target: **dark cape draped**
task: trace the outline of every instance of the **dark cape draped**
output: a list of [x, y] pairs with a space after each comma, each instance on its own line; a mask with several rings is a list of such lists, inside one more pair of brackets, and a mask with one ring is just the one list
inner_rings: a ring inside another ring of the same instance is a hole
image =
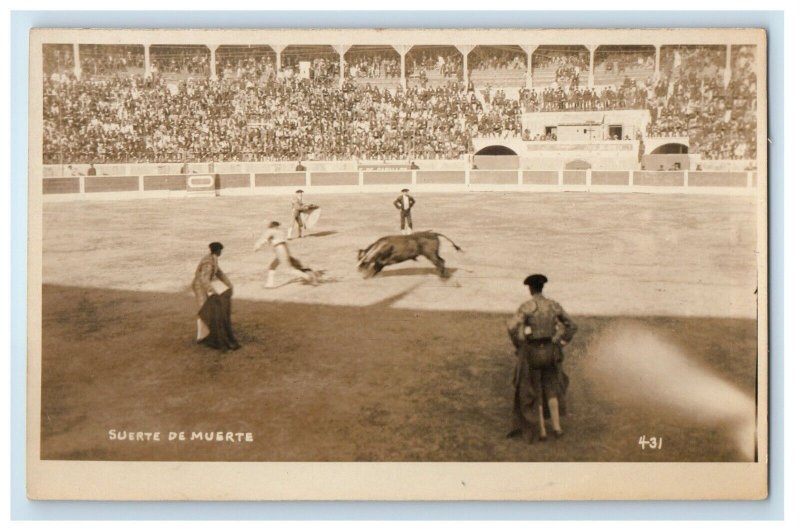
[[227, 290], [221, 294], [211, 294], [203, 305], [198, 314], [210, 331], [208, 335], [198, 342], [213, 348], [221, 350], [234, 350], [240, 347], [233, 332], [231, 321], [231, 300], [232, 290]]
[[[543, 406], [545, 418], [550, 418], [551, 414], [546, 396], [553, 396], [558, 398], [559, 404], [559, 412], [562, 417], [567, 415], [567, 405], [566, 396], [569, 383], [569, 379], [562, 366], [563, 355], [559, 346], [551, 344], [533, 345], [527, 343], [520, 345], [517, 351], [517, 363], [515, 369], [513, 382], [514, 392], [513, 429], [538, 426], [538, 416], [537, 409], [539, 405]], [[544, 360], [551, 360], [544, 366]]]

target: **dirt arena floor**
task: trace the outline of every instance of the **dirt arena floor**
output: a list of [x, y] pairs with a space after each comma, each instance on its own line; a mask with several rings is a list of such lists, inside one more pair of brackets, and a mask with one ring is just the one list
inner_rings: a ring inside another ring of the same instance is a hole
[[[392, 266], [373, 279], [363, 280], [356, 269], [356, 250], [399, 229], [393, 194], [308, 195], [304, 200], [322, 205], [321, 221], [308, 237], [289, 242], [293, 254], [313, 268], [325, 270], [324, 283], [314, 287], [295, 282], [279, 267], [277, 290], [262, 289], [272, 250], [252, 251], [253, 243], [269, 219], [288, 223], [291, 197], [220, 197], [50, 203], [44, 205], [43, 273], [42, 458], [51, 459], [122, 460], [367, 461], [747, 461], [735, 439], [734, 414], [702, 414], [703, 403], [727, 404], [727, 395], [704, 394], [681, 371], [703, 374], [723, 391], [754, 403], [756, 372], [756, 205], [753, 197], [624, 194], [420, 193], [413, 213], [416, 230], [437, 229], [465, 248], [459, 254], [444, 240], [441, 253], [453, 275], [441, 281], [425, 259]], [[536, 271], [550, 278], [544, 294], [561, 302], [580, 327], [564, 362], [571, 381], [564, 439], [531, 445], [504, 437], [510, 426], [514, 357], [504, 322], [528, 296], [521, 279]], [[196, 306], [189, 287], [196, 265], [214, 239], [226, 245], [219, 263], [234, 283], [233, 323], [243, 349], [225, 354], [194, 344]], [[168, 441], [168, 432], [252, 432], [252, 442]], [[630, 364], [600, 343], [611, 334], [628, 338], [636, 362]], [[161, 433], [160, 442], [109, 440], [108, 430]], [[637, 368], [643, 359], [651, 381], [613, 367], [613, 363]], [[662, 449], [642, 449], [640, 436], [663, 438]], [[673, 355], [682, 365], [658, 364]]]

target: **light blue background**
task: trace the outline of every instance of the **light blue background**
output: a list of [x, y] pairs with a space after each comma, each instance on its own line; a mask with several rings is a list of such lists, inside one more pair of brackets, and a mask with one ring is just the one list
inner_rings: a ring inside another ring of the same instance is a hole
[[[783, 519], [784, 502], [783, 271], [784, 214], [783, 205], [784, 176], [783, 115], [783, 12], [703, 12], [627, 12], [290, 12], [129, 12], [84, 11], [80, 12], [11, 12], [11, 309], [11, 511], [12, 519], [152, 520], [157, 519], [497, 519]], [[186, 502], [30, 502], [25, 495], [26, 248], [27, 188], [28, 31], [34, 27], [202, 28], [359, 27], [435, 28], [440, 27], [622, 28], [631, 27], [760, 27], [768, 30], [769, 72], [770, 202], [770, 322], [771, 340], [770, 425], [770, 498], [764, 502], [289, 502], [226, 502], [208, 503]]]

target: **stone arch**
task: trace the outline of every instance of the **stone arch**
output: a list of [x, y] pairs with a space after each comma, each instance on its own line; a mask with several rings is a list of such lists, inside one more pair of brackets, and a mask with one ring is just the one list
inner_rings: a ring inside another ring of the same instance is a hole
[[688, 154], [689, 150], [689, 146], [683, 143], [673, 142], [671, 143], [666, 143], [659, 146], [652, 150], [651, 154]]
[[500, 145], [491, 145], [483, 148], [474, 154], [476, 155], [487, 156], [516, 156], [517, 154], [514, 150], [506, 146]]
[[591, 164], [584, 160], [580, 159], [576, 159], [570, 161], [565, 164], [565, 169], [570, 170], [587, 170], [591, 169]]

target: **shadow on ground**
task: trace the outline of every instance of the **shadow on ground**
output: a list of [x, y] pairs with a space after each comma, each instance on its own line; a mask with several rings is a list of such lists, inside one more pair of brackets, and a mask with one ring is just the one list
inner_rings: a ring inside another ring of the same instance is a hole
[[[42, 422], [42, 458], [49, 459], [123, 460], [352, 461], [727, 461], [740, 459], [723, 426], [702, 425], [661, 409], [620, 407], [587, 367], [587, 348], [598, 333], [622, 321], [636, 321], [688, 350], [695, 362], [752, 395], [756, 370], [756, 321], [736, 319], [576, 317], [580, 330], [567, 352], [566, 369], [572, 379], [564, 439], [531, 445], [503, 438], [509, 427], [514, 356], [504, 328], [507, 314], [393, 309], [393, 300], [363, 307], [312, 305], [285, 302], [233, 300], [233, 323], [243, 349], [225, 354], [194, 344], [194, 300], [189, 294], [134, 292], [46, 285], [43, 289]], [[190, 432], [252, 432], [253, 442], [168, 441], [169, 431]], [[161, 442], [110, 441], [108, 430], [161, 432]], [[641, 435], [664, 437], [663, 450], [646, 452], [637, 444]]]
[[[437, 271], [433, 265], [429, 267], [408, 267], [400, 269], [385, 269], [378, 273], [375, 278], [386, 277], [424, 276], [439, 276]], [[454, 273], [459, 270], [456, 268], [445, 268], [445, 279], [452, 277]]]
[[332, 230], [326, 230], [328, 231], [323, 231], [317, 232], [307, 233], [303, 235], [303, 238], [308, 238], [323, 237], [333, 235], [338, 233], [338, 231]]

